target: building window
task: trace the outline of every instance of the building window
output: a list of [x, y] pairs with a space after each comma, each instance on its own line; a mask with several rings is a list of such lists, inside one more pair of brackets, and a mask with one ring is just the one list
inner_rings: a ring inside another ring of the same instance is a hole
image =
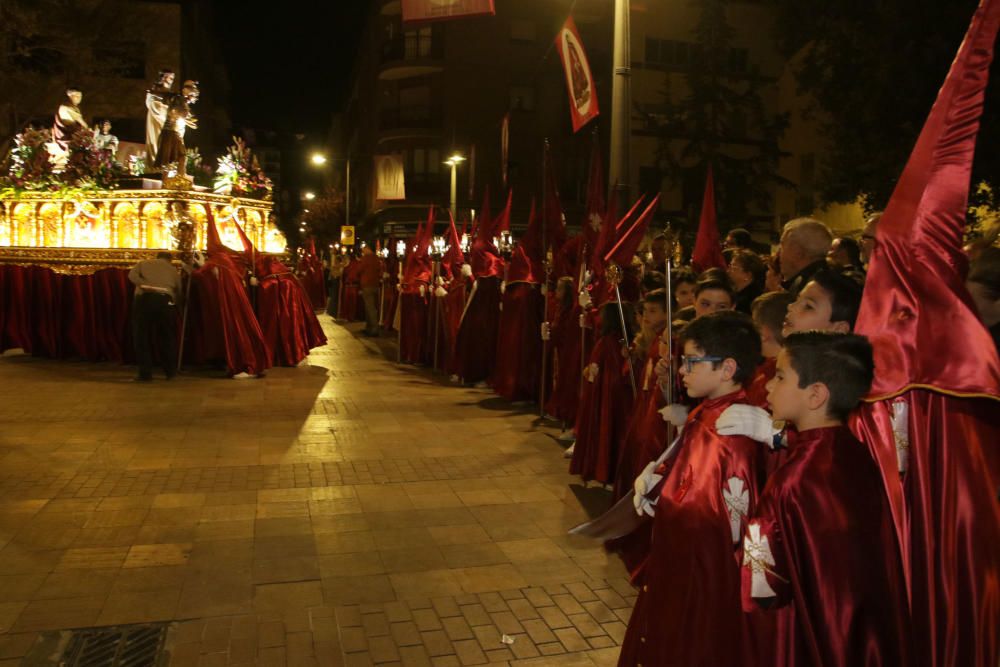
[[512, 86], [510, 90], [510, 106], [511, 110], [522, 111], [534, 111], [535, 107], [535, 91], [533, 87], [529, 86]]
[[526, 42], [533, 43], [537, 40], [536, 23], [526, 20], [518, 19], [513, 19], [510, 24], [511, 37], [511, 41], [520, 42]]
[[430, 57], [432, 51], [433, 33], [431, 27], [426, 27], [416, 30], [407, 31], [404, 36], [404, 59], [408, 60], [413, 59]]

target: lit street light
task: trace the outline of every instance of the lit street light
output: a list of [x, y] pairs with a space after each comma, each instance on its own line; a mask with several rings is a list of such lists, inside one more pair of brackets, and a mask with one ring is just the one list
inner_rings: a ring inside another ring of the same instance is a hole
[[310, 201], [315, 199], [316, 197], [315, 193], [311, 192], [312, 191], [308, 191], [303, 194], [304, 199], [308, 200]]
[[319, 166], [326, 164], [327, 160], [326, 156], [321, 153], [313, 153], [310, 159], [313, 164]]
[[456, 153], [449, 157], [443, 164], [451, 166], [450, 199], [450, 209], [453, 216], [457, 216], [456, 206], [457, 194], [457, 166], [467, 158]]

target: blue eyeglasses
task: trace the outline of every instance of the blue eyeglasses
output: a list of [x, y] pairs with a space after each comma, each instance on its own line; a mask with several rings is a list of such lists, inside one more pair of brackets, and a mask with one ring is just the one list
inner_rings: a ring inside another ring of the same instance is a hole
[[680, 358], [681, 363], [686, 373], [689, 373], [693, 372], [693, 365], [702, 362], [709, 362], [716, 363], [724, 361], [724, 357], [716, 356], [696, 356], [682, 355]]

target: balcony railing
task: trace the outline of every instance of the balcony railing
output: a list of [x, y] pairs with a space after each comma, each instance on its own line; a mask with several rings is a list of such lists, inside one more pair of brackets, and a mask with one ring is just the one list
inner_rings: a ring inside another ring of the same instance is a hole
[[402, 61], [413, 61], [438, 60], [443, 58], [444, 50], [443, 40], [436, 34], [405, 33], [385, 41], [382, 46], [381, 64]]
[[383, 131], [399, 129], [438, 129], [442, 127], [443, 119], [443, 111], [439, 106], [426, 106], [406, 107], [385, 109], [380, 112], [379, 119], [379, 129]]

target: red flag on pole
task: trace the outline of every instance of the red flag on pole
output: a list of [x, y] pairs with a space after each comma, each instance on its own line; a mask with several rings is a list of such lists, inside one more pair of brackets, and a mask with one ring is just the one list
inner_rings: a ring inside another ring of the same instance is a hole
[[649, 224], [659, 204], [660, 195], [657, 195], [626, 232], [622, 234], [614, 247], [604, 255], [604, 263], [614, 263], [622, 267], [629, 265], [643, 239]]
[[495, 15], [494, 0], [402, 0], [402, 14], [404, 23], [422, 23], [475, 16], [490, 15]]
[[709, 165], [707, 175], [703, 203], [698, 231], [694, 249], [692, 255], [692, 264], [697, 272], [701, 272], [713, 267], [726, 269], [726, 262], [722, 252], [716, 216], [713, 174]]
[[597, 97], [593, 78], [583, 45], [571, 15], [566, 21], [556, 37], [556, 46], [562, 62], [568, 90], [573, 131], [576, 132], [592, 119], [599, 114]]

